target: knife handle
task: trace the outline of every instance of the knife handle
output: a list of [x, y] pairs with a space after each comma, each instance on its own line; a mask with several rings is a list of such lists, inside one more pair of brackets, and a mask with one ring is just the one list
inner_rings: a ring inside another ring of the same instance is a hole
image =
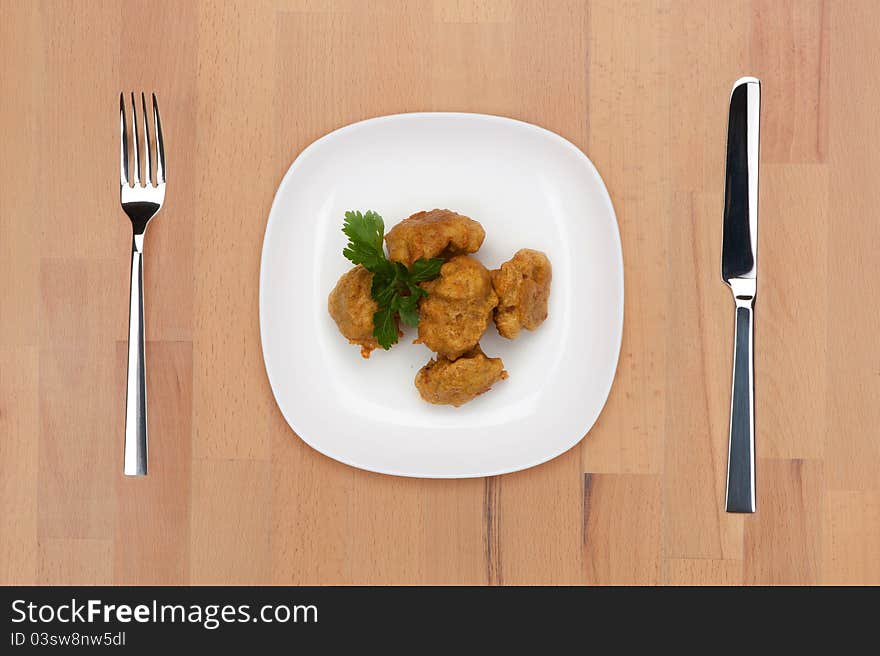
[[726, 490], [726, 511], [730, 513], [755, 513], [754, 376], [753, 340], [754, 326], [754, 298], [736, 298], [736, 311], [729, 440], [728, 466]]

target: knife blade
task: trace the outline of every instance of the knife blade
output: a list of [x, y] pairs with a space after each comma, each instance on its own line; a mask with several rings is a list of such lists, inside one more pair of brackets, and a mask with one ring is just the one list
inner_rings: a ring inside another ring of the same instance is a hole
[[743, 77], [734, 84], [730, 99], [729, 107], [721, 272], [722, 278], [732, 289], [735, 307], [734, 345], [730, 418], [728, 464], [725, 506], [728, 513], [755, 513], [754, 340], [754, 306], [757, 284], [758, 187], [760, 127], [760, 81], [752, 77]]
[[735, 83], [731, 94], [729, 112], [723, 225], [722, 276], [725, 281], [735, 278], [756, 278], [756, 265], [758, 202], [760, 83], [755, 77], [743, 77]]

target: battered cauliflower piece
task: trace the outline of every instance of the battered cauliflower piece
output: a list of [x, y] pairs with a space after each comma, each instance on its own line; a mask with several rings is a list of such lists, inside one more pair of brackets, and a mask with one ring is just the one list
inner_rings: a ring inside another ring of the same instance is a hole
[[418, 328], [418, 338], [414, 343], [422, 343], [448, 360], [455, 360], [476, 346], [492, 318], [493, 310], [498, 303], [498, 297], [493, 289], [490, 274], [480, 262], [466, 255], [459, 255], [442, 265], [439, 278], [420, 284], [429, 294], [419, 303], [420, 317]]
[[385, 236], [389, 260], [400, 262], [409, 267], [419, 258], [448, 257], [476, 252], [482, 244], [486, 234], [481, 224], [470, 218], [445, 209], [435, 209], [430, 211], [422, 211], [412, 215], [392, 228]]
[[429, 403], [448, 405], [458, 407], [470, 401], [479, 395], [489, 390], [496, 383], [509, 377], [500, 358], [488, 358], [477, 345], [473, 350], [454, 361], [441, 356], [429, 361], [416, 375], [415, 384], [422, 398]]
[[500, 269], [491, 272], [493, 286], [499, 298], [499, 302], [494, 319], [499, 332], [504, 338], [515, 339], [522, 328], [535, 330], [548, 316], [548, 303], [552, 274], [551, 262], [543, 252], [529, 249], [521, 249], [507, 262], [501, 265]]
[[352, 344], [361, 346], [361, 356], [369, 359], [371, 351], [380, 345], [373, 335], [373, 315], [379, 309], [371, 294], [372, 274], [359, 264], [344, 274], [331, 292], [328, 299], [328, 311], [342, 334]]

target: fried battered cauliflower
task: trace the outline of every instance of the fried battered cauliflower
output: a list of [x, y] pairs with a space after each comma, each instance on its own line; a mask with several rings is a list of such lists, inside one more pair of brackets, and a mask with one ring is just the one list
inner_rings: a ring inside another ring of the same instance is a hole
[[475, 253], [480, 247], [485, 237], [485, 231], [479, 223], [470, 218], [445, 209], [436, 209], [429, 211], [422, 211], [412, 215], [392, 228], [385, 236], [389, 260], [403, 263], [409, 268], [418, 258], [447, 257], [462, 254]]
[[432, 404], [452, 405], [458, 407], [470, 401], [488, 390], [496, 383], [509, 377], [500, 358], [488, 358], [477, 345], [473, 350], [453, 361], [441, 356], [429, 361], [416, 375], [415, 384], [422, 398]]
[[505, 338], [515, 339], [522, 328], [534, 331], [547, 317], [552, 271], [550, 261], [544, 253], [529, 249], [521, 249], [498, 269], [491, 272], [493, 286], [499, 298], [499, 302], [494, 318], [499, 333]]
[[475, 347], [487, 328], [499, 299], [492, 286], [490, 274], [480, 262], [470, 256], [463, 255], [454, 257], [442, 266], [439, 277], [420, 286], [428, 292], [428, 296], [421, 301], [417, 343], [422, 343], [448, 360], [454, 360]]
[[362, 266], [358, 265], [344, 274], [331, 292], [328, 299], [328, 310], [342, 334], [352, 344], [361, 346], [361, 356], [369, 359], [371, 351], [379, 346], [373, 334], [373, 316], [379, 307], [371, 295], [371, 286], [373, 275]]

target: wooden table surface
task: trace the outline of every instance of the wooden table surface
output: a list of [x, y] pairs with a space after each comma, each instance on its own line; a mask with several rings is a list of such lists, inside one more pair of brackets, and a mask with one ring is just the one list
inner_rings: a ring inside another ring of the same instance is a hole
[[[880, 58], [876, 57], [880, 5], [869, 1], [580, 1], [495, 0], [204, 2], [3, 2], [0, 24], [0, 282], [0, 581], [8, 583], [644, 583], [653, 584], [880, 583], [880, 352], [877, 273], [880, 269]], [[537, 123], [566, 137], [586, 152], [604, 177], [617, 212], [624, 252], [626, 296], [624, 338], [616, 380], [604, 412], [583, 443], [545, 465], [515, 474], [476, 480], [410, 480], [357, 471], [317, 454], [294, 436], [273, 401], [261, 357], [258, 321], [258, 276], [263, 230], [276, 187], [293, 158], [315, 138], [351, 122], [384, 114], [424, 110], [485, 111]], [[763, 79], [760, 264], [756, 344], [759, 512], [751, 517], [723, 512], [733, 312], [729, 290], [718, 279], [727, 101], [732, 81], [747, 73]], [[137, 480], [121, 476], [130, 227], [117, 202], [119, 90], [157, 90], [165, 123], [169, 178], [167, 204], [148, 233], [146, 263], [151, 473]]]

